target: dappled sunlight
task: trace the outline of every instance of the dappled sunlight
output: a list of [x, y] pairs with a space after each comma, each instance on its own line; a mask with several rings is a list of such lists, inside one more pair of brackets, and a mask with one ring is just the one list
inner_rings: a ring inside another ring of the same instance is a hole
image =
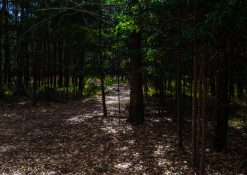
[[128, 151], [129, 149], [129, 147], [128, 146], [124, 146], [122, 147], [116, 148], [117, 151]]
[[[18, 171], [14, 171], [10, 173], [13, 175], [22, 175], [23, 173]], [[2, 173], [2, 175], [9, 175], [9, 173]]]
[[21, 101], [23, 102], [19, 102], [18, 105], [24, 105], [28, 103], [25, 101]]
[[[51, 106], [37, 106], [36, 108], [24, 107], [13, 107], [11, 111], [3, 111], [0, 117], [0, 137], [2, 138], [0, 148], [0, 174], [27, 174], [25, 173], [50, 175], [55, 174], [124, 174], [144, 174], [155, 174], [159, 175], [194, 174], [188, 162], [190, 158], [187, 151], [182, 158], [175, 145], [177, 145], [176, 126], [171, 117], [164, 116], [164, 118], [153, 116], [147, 117], [144, 124], [136, 126], [126, 122], [126, 118], [127, 109], [123, 107], [125, 103], [121, 101], [121, 115], [118, 114], [118, 100], [116, 92], [112, 92], [107, 99], [108, 117], [102, 117], [102, 105], [100, 97], [94, 97], [87, 100], [64, 104], [54, 104]], [[121, 94], [126, 92], [126, 96], [121, 96], [121, 100], [125, 98], [129, 100], [128, 93], [122, 89]], [[212, 172], [216, 172], [214, 165], [211, 165], [208, 169], [213, 168]], [[184, 150], [190, 150], [188, 143]], [[220, 161], [226, 160], [222, 157]]]
[[85, 115], [78, 115], [72, 116], [68, 119], [67, 120], [68, 123], [73, 124], [78, 124], [84, 122], [89, 119], [93, 118], [93, 116], [88, 114], [83, 114]]
[[3, 153], [9, 151], [15, 147], [13, 146], [5, 145], [1, 145], [3, 146], [0, 146], [0, 153]]
[[164, 158], [159, 158], [161, 157], [157, 158], [156, 157], [156, 161], [158, 165], [159, 166], [166, 166], [172, 164], [172, 162]]
[[[145, 172], [145, 168], [142, 164], [142, 162], [137, 162], [133, 161], [131, 162], [122, 162], [115, 165], [114, 164], [114, 168], [118, 169], [119, 170], [121, 171], [119, 172], [125, 173], [127, 174], [131, 172], [132, 173], [138, 173]], [[144, 175], [147, 173], [141, 173]]]
[[101, 128], [102, 130], [109, 134], [117, 134], [118, 132], [118, 130], [110, 126], [106, 126], [106, 127]]
[[115, 168], [123, 170], [127, 169], [133, 164], [130, 162], [122, 162], [124, 163], [120, 163], [116, 165], [115, 164]]
[[[4, 172], [2, 173], [1, 171], [1, 175], [19, 175], [28, 174], [32, 174], [47, 175], [55, 175], [59, 173], [60, 172], [52, 171], [43, 170], [43, 167], [39, 167], [41, 168], [31, 169], [33, 168], [28, 168], [26, 172], [22, 170], [13, 170], [7, 173], [8, 172]], [[82, 173], [80, 173], [80, 175], [85, 175]]]
[[47, 109], [42, 109], [41, 112], [45, 113], [46, 111], [47, 113]]

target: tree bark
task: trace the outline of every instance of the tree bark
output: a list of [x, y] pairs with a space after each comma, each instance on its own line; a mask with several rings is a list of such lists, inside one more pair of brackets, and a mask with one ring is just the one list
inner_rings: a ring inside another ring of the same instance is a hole
[[217, 80], [217, 87], [216, 114], [216, 120], [217, 118], [215, 133], [215, 140], [214, 147], [216, 151], [223, 151], [226, 147], [227, 136], [228, 126], [228, 78], [229, 72], [228, 65], [228, 61], [226, 51], [219, 59], [219, 64]]
[[[3, 85], [2, 78], [3, 78], [2, 75], [3, 75], [2, 68], [2, 40], [3, 32], [3, 28], [1, 27], [0, 30], [0, 99], [3, 95], [3, 91], [2, 86]], [[2, 26], [3, 26], [3, 16], [1, 13], [0, 18], [0, 26]]]
[[[198, 112], [197, 105], [197, 95], [198, 81], [197, 83], [198, 75], [198, 69], [197, 71], [198, 66], [198, 62], [196, 48], [196, 41], [194, 41], [193, 51], [194, 50], [193, 56], [194, 64], [193, 66], [194, 72], [193, 88], [192, 106], [192, 165], [195, 169], [197, 165], [197, 156], [198, 158], [197, 151], [197, 145], [196, 141], [197, 135], [197, 116]], [[193, 8], [194, 14], [194, 26], [196, 22], [196, 1], [194, 0], [194, 10]]]
[[10, 59], [9, 42], [9, 27], [8, 10], [7, 8], [8, 4], [8, 0], [3, 0], [2, 3], [2, 8], [4, 23], [4, 49], [5, 53], [4, 68], [4, 83], [6, 84], [10, 84], [11, 82], [10, 65]]
[[84, 48], [81, 52], [81, 54], [79, 60], [79, 71], [78, 69], [79, 73], [78, 71], [79, 75], [79, 80], [78, 89], [80, 96], [83, 96], [83, 91], [85, 82], [84, 84], [84, 70], [83, 72], [84, 68], [84, 63], [85, 53]]
[[200, 169], [199, 173], [200, 175], [204, 175], [205, 173], [205, 160], [206, 154], [205, 156], [206, 142], [206, 128], [207, 124], [206, 117], [206, 108], [208, 88], [207, 73], [207, 62], [206, 49], [207, 48], [203, 47], [202, 52], [202, 67], [201, 65], [202, 71], [202, 87], [203, 91], [202, 107], [202, 118], [201, 123], [202, 129], [201, 146], [201, 150], [202, 150], [201, 154], [200, 165]]
[[36, 50], [39, 48], [36, 48], [36, 43], [35, 43], [33, 48], [36, 52], [33, 56], [33, 62], [32, 60], [33, 65], [32, 66], [33, 82], [33, 95], [32, 100], [33, 106], [36, 106], [37, 102], [36, 95], [37, 97], [37, 68], [38, 58], [40, 58], [40, 56], [41, 56], [39, 51]]
[[142, 75], [141, 68], [142, 66], [141, 61], [142, 63], [141, 56], [141, 33], [140, 31], [138, 32], [133, 32], [131, 36], [131, 40], [129, 46], [131, 53], [131, 75], [130, 86], [131, 90], [130, 95], [129, 116], [129, 117], [127, 121], [135, 123], [140, 123], [144, 122], [144, 105], [143, 98], [142, 79]]
[[58, 67], [59, 71], [58, 69], [59, 74], [58, 85], [60, 89], [63, 85], [63, 69], [64, 65], [63, 67], [64, 63], [63, 64], [64, 60], [63, 42], [59, 41], [58, 44], [58, 49], [59, 65], [58, 64], [59, 69]]
[[180, 52], [178, 47], [177, 54], [177, 63], [176, 70], [177, 68], [176, 83], [176, 104], [177, 110], [178, 132], [178, 136], [179, 148], [181, 152], [183, 148], [182, 133], [183, 119], [181, 113], [181, 81], [180, 64]]
[[53, 43], [53, 76], [52, 74], [53, 78], [53, 87], [56, 88], [57, 86], [57, 43], [55, 40]]
[[[99, 55], [100, 71], [100, 76], [101, 92], [102, 102], [103, 112], [103, 116], [106, 117], [107, 117], [107, 110], [105, 96], [104, 78], [104, 76], [103, 59], [102, 61], [103, 57], [102, 50], [102, 22], [100, 19], [99, 26]], [[102, 5], [100, 11], [101, 15], [102, 15]]]

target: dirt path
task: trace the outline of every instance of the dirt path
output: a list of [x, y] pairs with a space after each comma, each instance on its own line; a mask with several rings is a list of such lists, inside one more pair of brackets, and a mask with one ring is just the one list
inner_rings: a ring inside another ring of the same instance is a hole
[[[81, 101], [73, 102], [65, 104], [52, 104], [49, 106], [40, 106], [34, 107], [29, 104], [22, 104], [10, 107], [3, 110], [0, 116], [0, 175], [13, 174], [31, 174], [35, 175], [68, 174], [88, 175], [95, 174], [121, 174], [125, 175], [142, 174], [158, 175], [167, 174], [193, 174], [189, 164], [189, 153], [185, 153], [182, 157], [175, 147], [176, 143], [176, 128], [173, 123], [161, 120], [158, 118], [149, 118], [144, 125], [133, 126], [125, 122], [126, 118], [118, 118], [118, 106], [117, 85], [113, 85], [107, 92], [107, 104], [109, 116], [102, 121], [101, 98], [95, 97]], [[126, 116], [126, 104], [129, 99], [129, 88], [125, 85], [121, 85], [121, 116]], [[188, 151], [188, 145], [184, 145]]]
[[[171, 171], [175, 171], [166, 167], [176, 160], [168, 160], [165, 151], [173, 151], [172, 145], [168, 143], [169, 139], [173, 139], [172, 133], [159, 132], [157, 125], [145, 125], [134, 127], [126, 123], [124, 118], [118, 119], [118, 106], [117, 85], [113, 85], [107, 92], [107, 104], [109, 117], [101, 121], [101, 97], [94, 97], [83, 101], [79, 101], [66, 104], [53, 104], [50, 106], [41, 106], [33, 107], [28, 104], [14, 106], [4, 111], [0, 118], [0, 174], [65, 174], [100, 174], [104, 173], [109, 174], [130, 174], [151, 173], [156, 172], [159, 174]], [[121, 117], [126, 113], [125, 106], [129, 99], [129, 88], [125, 85], [121, 85]], [[178, 167], [179, 171], [187, 170], [187, 163], [183, 163]]]

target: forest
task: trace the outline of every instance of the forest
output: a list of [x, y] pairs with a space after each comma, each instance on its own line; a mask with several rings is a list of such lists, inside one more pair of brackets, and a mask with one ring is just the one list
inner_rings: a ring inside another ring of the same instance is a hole
[[243, 0], [77, 0], [0, 0], [0, 175], [95, 175], [99, 174], [110, 175], [194, 175], [247, 175], [247, 1]]

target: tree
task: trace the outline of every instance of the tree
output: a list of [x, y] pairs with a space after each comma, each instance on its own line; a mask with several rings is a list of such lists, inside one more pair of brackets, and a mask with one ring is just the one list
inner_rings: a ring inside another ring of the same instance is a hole
[[9, 18], [8, 5], [8, 0], [3, 0], [2, 7], [3, 17], [4, 25], [3, 23], [4, 29], [4, 57], [5, 55], [4, 64], [4, 82], [5, 84], [9, 84], [11, 83], [10, 64], [10, 55], [9, 46], [10, 48], [9, 41]]
[[[140, 16], [141, 16], [140, 12], [138, 12], [135, 17], [137, 21], [136, 20], [137, 25], [137, 29], [132, 32], [130, 36], [129, 46], [130, 52], [130, 63], [131, 75], [130, 84], [131, 90], [130, 94], [129, 115], [128, 121], [131, 122], [136, 123], [140, 123], [144, 122], [144, 103], [143, 99], [142, 78], [142, 67], [141, 46], [141, 37], [142, 35], [140, 27]], [[134, 0], [131, 5], [134, 7], [140, 8], [138, 1]]]

